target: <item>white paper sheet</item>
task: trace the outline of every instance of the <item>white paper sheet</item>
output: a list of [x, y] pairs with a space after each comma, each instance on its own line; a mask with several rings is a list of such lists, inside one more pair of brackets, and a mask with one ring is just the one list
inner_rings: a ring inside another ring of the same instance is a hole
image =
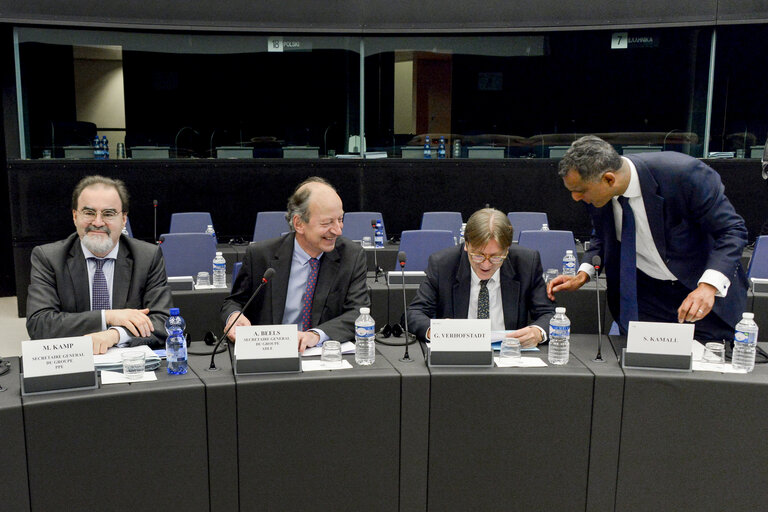
[[[342, 355], [354, 354], [355, 350], [355, 345], [352, 341], [348, 341], [341, 344]], [[320, 356], [322, 352], [322, 347], [316, 347], [318, 346], [305, 349], [303, 356], [304, 357]]]
[[101, 370], [101, 385], [112, 384], [117, 384], [141, 382], [157, 381], [156, 373], [152, 371], [145, 371], [145, 372], [141, 379], [134, 380], [130, 380], [125, 377], [123, 373], [120, 372]]
[[347, 360], [342, 360], [339, 366], [330, 367], [326, 366], [324, 362], [320, 360], [302, 360], [302, 369], [304, 372], [313, 371], [319, 371], [323, 370], [328, 371], [333, 371], [349, 369], [353, 368], [351, 364]]
[[518, 361], [506, 359], [503, 361], [498, 357], [494, 357], [495, 364], [499, 367], [548, 367], [547, 363], [541, 359], [537, 357], [523, 357]]

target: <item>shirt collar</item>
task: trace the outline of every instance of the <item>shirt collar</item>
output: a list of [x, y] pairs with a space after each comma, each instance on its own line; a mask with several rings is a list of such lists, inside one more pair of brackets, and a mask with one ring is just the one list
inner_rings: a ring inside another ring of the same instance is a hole
[[[303, 249], [294, 237], [294, 259], [302, 265], [306, 265], [312, 257], [307, 253]], [[320, 260], [323, 255], [322, 251], [315, 259]]]
[[101, 259], [109, 259], [116, 260], [119, 248], [119, 239], [113, 248], [104, 258], [100, 258], [96, 256], [89, 250], [86, 247], [80, 239], [81, 248], [86, 260], [90, 258]]
[[630, 171], [630, 178], [629, 183], [626, 190], [622, 195], [628, 198], [639, 197], [642, 195], [639, 179], [639, 176], [635, 164], [631, 160], [625, 157], [621, 157], [624, 161], [628, 163]]
[[[471, 275], [471, 284], [475, 286], [479, 286], [481, 281], [477, 275], [472, 267], [470, 265]], [[489, 279], [488, 285], [495, 284], [499, 281], [499, 273], [501, 266], [500, 266]]]

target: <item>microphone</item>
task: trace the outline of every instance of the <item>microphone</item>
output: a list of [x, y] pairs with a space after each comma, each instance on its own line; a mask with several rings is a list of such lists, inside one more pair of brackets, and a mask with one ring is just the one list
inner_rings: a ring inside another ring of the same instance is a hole
[[601, 257], [598, 255], [594, 255], [591, 263], [596, 272], [595, 277], [595, 283], [597, 299], [597, 308], [598, 330], [598, 345], [597, 354], [593, 361], [596, 362], [605, 362], [602, 356], [601, 350], [602, 340], [602, 319], [600, 311], [599, 277], [599, 275], [601, 268]]
[[224, 331], [221, 337], [218, 341], [213, 350], [210, 365], [207, 371], [217, 371], [220, 369], [215, 366], [215, 356], [221, 343], [225, 341], [228, 333], [243, 313], [265, 285], [269, 282], [276, 272], [275, 272], [274, 268], [270, 267], [265, 272], [257, 289], [253, 292], [251, 296], [230, 325]]
[[378, 266], [377, 258], [376, 237], [376, 231], [377, 219], [372, 219], [371, 224], [373, 231], [373, 247], [375, 270], [375, 277], [374, 282], [378, 283], [378, 278], [380, 273], [383, 273], [383, 269]]
[[176, 158], [179, 158], [179, 150], [178, 143], [179, 137], [185, 130], [189, 130], [199, 137], [200, 133], [192, 127], [188, 126], [184, 126], [180, 129], [179, 129], [175, 137], [174, 143], [176, 154]]
[[157, 233], [157, 212], [158, 200], [154, 198], [153, 202], [154, 218], [154, 239], [157, 243], [158, 240]]
[[404, 332], [405, 344], [405, 351], [403, 357], [399, 359], [402, 362], [413, 362], [409, 355], [409, 345], [410, 341], [409, 336], [407, 314], [407, 305], [404, 272], [404, 268], [406, 261], [406, 253], [403, 251], [398, 251], [398, 259], [401, 271], [403, 299], [404, 312], [403, 314], [405, 327]]

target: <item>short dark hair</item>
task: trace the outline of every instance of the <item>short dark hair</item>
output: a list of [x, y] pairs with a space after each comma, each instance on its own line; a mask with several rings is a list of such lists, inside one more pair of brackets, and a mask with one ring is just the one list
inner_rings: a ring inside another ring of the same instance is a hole
[[115, 188], [121, 201], [121, 211], [127, 214], [129, 209], [129, 194], [127, 188], [122, 180], [96, 175], [83, 177], [76, 186], [72, 195], [72, 210], [77, 210], [79, 197], [85, 188], [95, 185], [100, 185]]
[[559, 163], [558, 170], [559, 177], [564, 177], [572, 169], [577, 171], [583, 181], [598, 181], [604, 172], [618, 170], [622, 165], [622, 159], [611, 144], [594, 135], [586, 135], [574, 141]]
[[295, 230], [292, 220], [295, 215], [298, 215], [304, 223], [309, 223], [309, 201], [311, 194], [311, 189], [308, 185], [314, 183], [324, 184], [336, 192], [335, 188], [323, 178], [313, 176], [305, 180], [298, 185], [293, 193], [288, 200], [286, 215], [286, 219], [291, 231]]

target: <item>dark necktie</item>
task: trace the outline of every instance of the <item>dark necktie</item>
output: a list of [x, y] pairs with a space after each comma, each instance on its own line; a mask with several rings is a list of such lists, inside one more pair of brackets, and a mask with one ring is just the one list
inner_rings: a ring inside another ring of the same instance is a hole
[[106, 259], [88, 258], [96, 263], [96, 267], [93, 278], [92, 291], [92, 310], [106, 310], [110, 309], [110, 301], [109, 292], [106, 279], [102, 269]]
[[477, 319], [489, 319], [489, 293], [487, 288], [488, 280], [480, 280], [480, 288], [478, 296]]
[[636, 251], [636, 232], [634, 215], [627, 197], [619, 196], [618, 200], [622, 207], [622, 228], [620, 258], [620, 323], [625, 335], [628, 331], [628, 322], [638, 319], [637, 284]]
[[309, 259], [310, 270], [304, 295], [302, 301], [302, 306], [299, 318], [299, 331], [306, 331], [312, 327], [312, 305], [314, 293], [318, 275], [318, 271], [319, 261], [315, 258]]

